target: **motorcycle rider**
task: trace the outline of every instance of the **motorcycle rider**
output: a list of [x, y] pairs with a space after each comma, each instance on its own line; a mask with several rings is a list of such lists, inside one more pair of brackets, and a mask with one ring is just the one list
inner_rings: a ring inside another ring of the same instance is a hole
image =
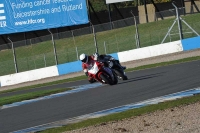
[[90, 77], [89, 78], [88, 72], [88, 68], [92, 62], [96, 61], [103, 62], [105, 61], [103, 60], [108, 60], [112, 59], [117, 63], [114, 63], [120, 66], [118, 67], [121, 67], [124, 71], [126, 68], [126, 67], [121, 65], [119, 61], [120, 60], [115, 60], [112, 56], [108, 55], [103, 55], [105, 54], [100, 55], [97, 53], [92, 54], [94, 55], [89, 56], [83, 53], [82, 53], [79, 58], [80, 58], [80, 59], [82, 62], [82, 68], [85, 74], [88, 78], [88, 81], [91, 83], [97, 82], [96, 81], [94, 78]]
[[84, 53], [82, 53], [79, 58], [80, 58], [80, 59], [82, 62], [82, 68], [85, 74], [88, 78], [88, 81], [91, 83], [97, 82], [96, 81], [94, 78], [90, 77], [89, 78], [88, 72], [88, 68], [92, 62], [97, 61], [97, 57], [96, 57], [93, 55], [89, 56]]

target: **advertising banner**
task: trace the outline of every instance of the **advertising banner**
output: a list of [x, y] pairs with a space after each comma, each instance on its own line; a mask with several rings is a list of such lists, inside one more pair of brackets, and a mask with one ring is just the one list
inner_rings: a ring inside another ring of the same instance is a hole
[[20, 32], [39, 30], [46, 29], [76, 25], [85, 24], [89, 22], [88, 20], [87, 9], [86, 0], [1, 0], [0, 3], [0, 35], [5, 34]]
[[116, 3], [121, 2], [130, 1], [134, 1], [132, 0], [106, 0], [106, 4]]

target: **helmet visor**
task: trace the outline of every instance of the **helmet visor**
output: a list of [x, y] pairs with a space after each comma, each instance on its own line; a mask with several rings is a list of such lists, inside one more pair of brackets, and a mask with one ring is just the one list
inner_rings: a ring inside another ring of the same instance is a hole
[[86, 63], [88, 58], [86, 57], [81, 61], [85, 63]]

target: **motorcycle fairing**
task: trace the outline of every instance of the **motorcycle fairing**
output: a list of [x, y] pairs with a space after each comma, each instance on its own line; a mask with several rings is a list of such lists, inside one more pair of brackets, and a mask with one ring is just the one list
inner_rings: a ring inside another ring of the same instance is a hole
[[96, 63], [94, 63], [94, 65], [90, 68], [89, 68], [88, 72], [95, 75], [99, 70], [99, 69]]

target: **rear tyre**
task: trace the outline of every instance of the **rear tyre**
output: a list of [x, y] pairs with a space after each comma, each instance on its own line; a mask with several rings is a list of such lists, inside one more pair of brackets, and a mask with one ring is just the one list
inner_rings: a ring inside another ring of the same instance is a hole
[[114, 85], [118, 83], [118, 79], [117, 75], [114, 74], [114, 82], [113, 83]]
[[100, 77], [105, 84], [113, 85], [112, 84], [112, 82], [106, 75], [102, 74], [101, 73]]
[[115, 69], [116, 70], [114, 70], [118, 77], [119, 75], [120, 79], [124, 80], [128, 80], [128, 78], [124, 73], [123, 71]]

